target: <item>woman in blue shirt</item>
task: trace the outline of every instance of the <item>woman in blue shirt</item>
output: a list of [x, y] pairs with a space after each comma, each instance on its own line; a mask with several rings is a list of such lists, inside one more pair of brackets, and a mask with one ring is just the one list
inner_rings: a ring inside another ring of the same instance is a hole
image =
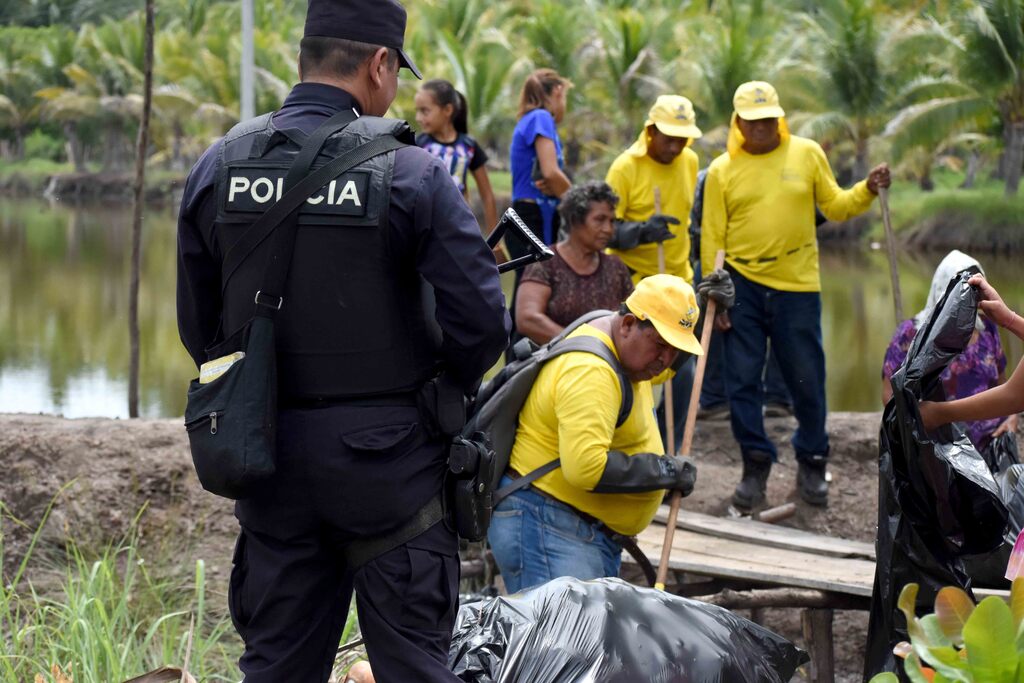
[[[517, 124], [514, 130], [510, 147], [510, 158], [513, 206], [530, 228], [547, 244], [553, 244], [558, 239], [558, 225], [557, 208], [559, 198], [572, 186], [563, 169], [562, 145], [556, 129], [565, 114], [567, 93], [572, 84], [552, 69], [538, 69], [528, 77], [521, 92]], [[525, 252], [523, 245], [507, 243], [507, 247], [513, 257]]]

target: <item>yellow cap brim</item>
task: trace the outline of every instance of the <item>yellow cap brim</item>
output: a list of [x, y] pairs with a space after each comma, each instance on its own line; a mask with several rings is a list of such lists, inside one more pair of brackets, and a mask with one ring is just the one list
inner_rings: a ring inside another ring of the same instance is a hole
[[659, 122], [653, 122], [653, 125], [663, 134], [672, 137], [695, 139], [702, 137], [702, 132], [696, 125], [688, 124], [679, 125]]
[[703, 350], [698, 340], [692, 331], [689, 331], [681, 327], [664, 324], [656, 320], [652, 317], [648, 317], [664, 341], [678, 349], [692, 354], [698, 356], [703, 355]]
[[739, 117], [747, 121], [771, 118], [781, 118], [785, 117], [785, 112], [780, 106], [765, 106], [763, 107], [757, 107], [745, 108], [742, 110], [737, 109], [736, 112]]

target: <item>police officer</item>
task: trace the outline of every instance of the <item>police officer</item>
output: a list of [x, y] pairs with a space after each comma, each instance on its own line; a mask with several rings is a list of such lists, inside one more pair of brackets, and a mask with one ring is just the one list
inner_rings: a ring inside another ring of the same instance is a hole
[[[240, 526], [230, 583], [229, 609], [246, 647], [239, 663], [247, 681], [328, 681], [353, 590], [374, 674], [379, 682], [456, 681], [445, 664], [456, 610], [459, 569], [456, 537], [443, 521], [356, 567], [345, 552], [355, 543], [392, 536], [441, 492], [447, 450], [423, 401], [423, 385], [442, 372], [467, 392], [501, 354], [510, 328], [494, 260], [466, 203], [437, 159], [412, 144], [366, 161], [310, 197], [299, 214], [297, 237], [277, 325], [279, 415], [276, 475], [235, 506]], [[265, 240], [230, 274], [224, 271], [225, 255], [256, 218], [279, 198], [281, 178], [310, 134], [332, 115], [351, 110], [353, 121], [326, 141], [319, 160], [325, 162], [369, 140], [389, 135], [411, 144], [414, 139], [406, 122], [381, 118], [395, 97], [400, 66], [421, 75], [402, 49], [407, 12], [396, 0], [310, 0], [299, 57], [299, 81], [276, 113], [239, 124], [203, 154], [187, 179], [178, 224], [178, 309], [180, 337], [197, 365], [208, 360], [207, 348], [232, 334], [249, 316], [274, 240]], [[428, 329], [420, 287], [423, 280], [433, 286], [440, 336]]]

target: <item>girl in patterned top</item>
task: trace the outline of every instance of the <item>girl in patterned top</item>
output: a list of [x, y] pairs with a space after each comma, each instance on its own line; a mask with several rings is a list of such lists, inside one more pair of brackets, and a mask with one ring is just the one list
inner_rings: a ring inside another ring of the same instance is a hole
[[[948, 400], [970, 397], [999, 385], [1005, 381], [1006, 358], [1002, 349], [997, 326], [990, 317], [978, 315], [975, 331], [968, 346], [946, 369], [941, 377]], [[918, 329], [928, 321], [934, 308], [943, 297], [950, 281], [956, 274], [972, 266], [981, 267], [975, 259], [957, 250], [953, 250], [941, 262], [935, 272], [925, 308], [913, 318], [905, 321], [899, 325], [886, 353], [882, 371], [882, 401], [886, 404], [893, 394], [889, 379], [904, 361]], [[984, 449], [993, 438], [1007, 431], [1015, 431], [1017, 424], [1017, 415], [1006, 418], [999, 417], [966, 423], [967, 434], [977, 449]]]
[[485, 165], [488, 158], [484, 150], [467, 131], [468, 110], [465, 98], [449, 81], [437, 79], [425, 82], [415, 96], [416, 121], [422, 131], [416, 138], [417, 145], [439, 158], [448, 168], [453, 181], [469, 202], [467, 175], [472, 172], [483, 205], [485, 226], [488, 231], [497, 224], [496, 202]]

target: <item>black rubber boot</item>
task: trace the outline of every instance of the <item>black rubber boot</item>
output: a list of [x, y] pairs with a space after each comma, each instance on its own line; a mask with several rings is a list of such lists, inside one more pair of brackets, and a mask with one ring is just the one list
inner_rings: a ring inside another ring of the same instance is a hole
[[772, 464], [771, 454], [758, 451], [752, 451], [745, 454], [742, 477], [734, 492], [732, 499], [733, 505], [744, 512], [749, 511], [764, 500], [767, 482]]
[[819, 506], [827, 505], [829, 485], [826, 476], [827, 457], [822, 456], [813, 456], [807, 459], [799, 461], [798, 465], [797, 486], [800, 497], [809, 504]]

